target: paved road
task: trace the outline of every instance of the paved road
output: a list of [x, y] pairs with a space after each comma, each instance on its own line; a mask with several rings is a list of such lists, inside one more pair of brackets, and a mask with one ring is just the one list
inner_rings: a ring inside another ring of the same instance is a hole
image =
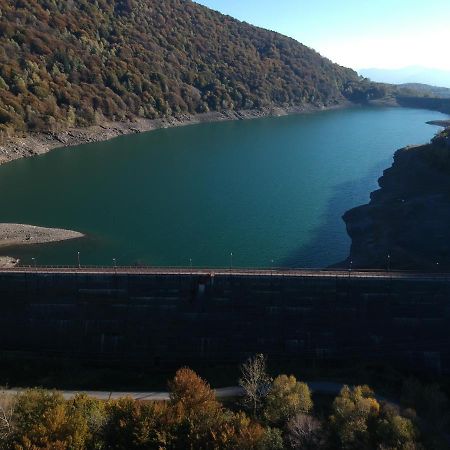
[[[128, 391], [117, 391], [113, 392], [103, 391], [79, 391], [66, 390], [60, 391], [65, 399], [71, 399], [76, 395], [82, 393], [86, 394], [91, 397], [102, 400], [117, 399], [127, 397], [137, 400], [149, 400], [154, 401], [169, 400], [169, 392], [160, 392], [148, 391], [144, 392]], [[343, 384], [339, 383], [320, 381], [308, 382], [308, 385], [312, 391], [324, 394], [337, 395], [343, 387]], [[216, 396], [220, 399], [243, 396], [243, 389], [237, 385], [232, 387], [228, 387], [215, 389]], [[12, 389], [5, 391], [11, 394], [16, 394], [22, 391], [22, 389]]]
[[27, 273], [50, 274], [104, 274], [113, 273], [125, 275], [155, 275], [212, 276], [231, 276], [235, 277], [244, 276], [262, 276], [324, 278], [362, 278], [424, 280], [439, 280], [450, 281], [450, 273], [429, 273], [390, 271], [354, 270], [282, 269], [278, 268], [270, 269], [248, 269], [232, 268], [228, 269], [202, 268], [168, 268], [146, 267], [102, 267], [98, 266], [94, 267], [86, 266], [79, 267], [59, 266], [39, 266], [35, 267], [27, 266], [22, 266], [8, 269], [0, 269], [0, 274], [5, 273]]

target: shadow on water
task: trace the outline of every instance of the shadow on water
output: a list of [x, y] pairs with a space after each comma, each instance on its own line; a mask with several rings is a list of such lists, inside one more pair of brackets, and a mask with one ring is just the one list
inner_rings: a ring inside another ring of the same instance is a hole
[[313, 236], [307, 244], [294, 251], [280, 262], [280, 267], [297, 267], [320, 268], [332, 266], [343, 261], [349, 256], [351, 241], [346, 232], [345, 224], [342, 217], [345, 212], [368, 202], [370, 193], [379, 188], [378, 180], [382, 175], [384, 170], [391, 166], [392, 160], [386, 160], [377, 164], [363, 177], [359, 179], [345, 182], [337, 185], [333, 188], [334, 193], [327, 205], [326, 210], [322, 216], [322, 223], [312, 232]]

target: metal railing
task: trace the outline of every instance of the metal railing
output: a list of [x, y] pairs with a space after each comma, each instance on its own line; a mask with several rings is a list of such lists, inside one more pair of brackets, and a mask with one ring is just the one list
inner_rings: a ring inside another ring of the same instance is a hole
[[391, 278], [395, 279], [404, 278], [429, 279], [450, 279], [450, 273], [440, 272], [422, 272], [401, 270], [360, 269], [308, 268], [291, 268], [281, 267], [265, 268], [217, 267], [210, 268], [206, 267], [165, 266], [161, 267], [143, 265], [119, 266], [91, 265], [22, 265], [10, 268], [0, 268], [0, 273], [95, 273], [140, 274], [183, 275], [226, 275], [243, 276], [247, 275], [260, 276], [280, 276], [293, 277], [298, 276], [315, 277], [339, 277], [362, 278]]

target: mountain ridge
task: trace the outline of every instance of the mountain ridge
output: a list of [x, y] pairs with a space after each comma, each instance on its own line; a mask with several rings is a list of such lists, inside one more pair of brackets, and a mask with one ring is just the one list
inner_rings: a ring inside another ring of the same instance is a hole
[[387, 83], [400, 85], [403, 84], [426, 84], [433, 87], [450, 88], [450, 70], [435, 69], [418, 66], [410, 66], [397, 69], [366, 68], [358, 70], [358, 73], [363, 76], [368, 78], [374, 82]]
[[57, 3], [50, 0], [19, 0], [13, 3], [0, 0], [0, 139], [38, 131], [57, 132], [74, 126], [83, 127], [109, 121], [126, 121], [138, 118], [161, 119], [181, 114], [195, 114], [213, 111], [258, 109], [272, 107], [286, 108], [312, 106], [319, 108], [339, 105], [348, 101], [362, 101], [383, 96], [383, 89], [360, 78], [356, 72], [333, 63], [316, 52], [291, 38], [241, 22], [188, 0], [119, 0], [113, 1], [99, 0], [95, 2], [63, 0]]

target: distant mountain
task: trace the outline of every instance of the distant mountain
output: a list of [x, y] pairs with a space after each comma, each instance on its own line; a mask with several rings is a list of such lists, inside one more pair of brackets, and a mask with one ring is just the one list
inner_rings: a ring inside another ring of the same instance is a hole
[[20, 132], [61, 129], [70, 126], [84, 126], [101, 121], [103, 117], [114, 120], [124, 120], [136, 117], [157, 118], [183, 113], [195, 113], [227, 109], [251, 109], [269, 106], [334, 105], [347, 100], [363, 100], [381, 95], [374, 86], [362, 81], [354, 71], [332, 63], [311, 49], [285, 36], [244, 23], [187, 0], [22, 0], [18, 1], [0, 0], [0, 137]]
[[399, 69], [362, 69], [358, 71], [360, 75], [366, 77], [375, 82], [397, 84], [416, 83], [442, 87], [450, 88], [450, 71], [446, 71], [437, 69], [431, 69], [418, 66], [412, 66]]

